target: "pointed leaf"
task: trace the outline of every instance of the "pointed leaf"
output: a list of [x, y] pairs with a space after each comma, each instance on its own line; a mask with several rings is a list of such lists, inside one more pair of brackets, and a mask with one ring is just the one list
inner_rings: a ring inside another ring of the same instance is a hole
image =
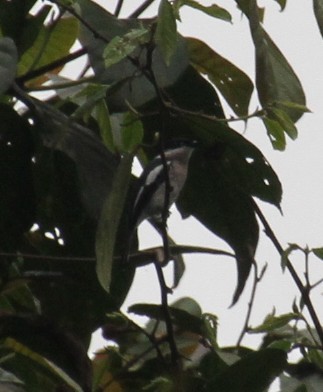
[[209, 6], [205, 6], [194, 0], [180, 0], [180, 6], [184, 6], [185, 5], [190, 7], [201, 11], [210, 16], [226, 21], [231, 22], [232, 18], [229, 12], [225, 9], [215, 4], [213, 4]]
[[280, 6], [281, 7], [281, 11], [283, 11], [285, 8], [287, 4], [287, 0], [275, 0]]
[[254, 254], [258, 241], [258, 226], [255, 216], [251, 196], [256, 196], [272, 203], [279, 207], [281, 195], [281, 185], [276, 175], [259, 150], [240, 135], [222, 123], [197, 116], [187, 116], [183, 122], [186, 132], [190, 132], [190, 136], [206, 143], [206, 147], [196, 149], [191, 159], [188, 179], [177, 203], [177, 207], [184, 217], [191, 214], [210, 230], [223, 239], [234, 249], [237, 258], [238, 278], [238, 284], [234, 297], [235, 303], [242, 291], [254, 260]]
[[176, 21], [172, 6], [167, 0], [161, 0], [160, 5], [158, 11], [158, 17], [156, 30], [155, 35], [155, 40], [161, 51], [165, 61], [168, 66], [172, 58], [175, 50], [177, 46], [177, 34]]
[[[248, 15], [251, 32], [255, 47], [256, 53], [256, 83], [260, 102], [264, 108], [276, 101], [284, 101], [293, 102], [301, 105], [305, 105], [305, 94], [298, 78], [294, 71], [284, 56], [263, 28], [260, 22], [259, 12], [254, 1], [254, 5], [248, 8], [247, 17]], [[300, 118], [302, 113], [296, 110], [291, 109], [286, 110], [288, 114], [294, 122]]]
[[271, 108], [266, 112], [268, 112], [268, 116], [273, 118], [280, 124], [283, 129], [285, 133], [287, 133], [289, 137], [293, 140], [297, 139], [297, 133], [298, 135], [297, 129], [293, 122], [287, 113], [283, 110], [276, 108]]
[[142, 26], [140, 28], [131, 30], [123, 36], [117, 36], [112, 39], [106, 47], [103, 53], [105, 63], [105, 67], [109, 67], [114, 64], [118, 63], [126, 57], [130, 55], [138, 46], [140, 44], [148, 42], [149, 38], [149, 31]]
[[217, 316], [207, 313], [206, 313], [202, 315], [202, 320], [203, 318], [205, 332], [204, 336], [208, 339], [212, 346], [213, 350], [218, 350], [219, 347], [217, 341], [217, 334], [218, 320]]
[[262, 324], [258, 326], [251, 329], [250, 328], [250, 333], [261, 333], [274, 331], [276, 329], [283, 327], [291, 321], [300, 319], [300, 318], [299, 314], [295, 313], [287, 313], [289, 314], [284, 314], [279, 316], [275, 316], [271, 314], [267, 316]]
[[323, 247], [319, 247], [321, 248], [313, 248], [312, 251], [316, 256], [322, 260], [323, 260]]
[[133, 158], [132, 154], [125, 154], [118, 167], [112, 186], [112, 188], [104, 204], [98, 225], [96, 237], [96, 256], [97, 260], [96, 269], [99, 281], [103, 288], [109, 293], [110, 289], [112, 269], [116, 238], [119, 225], [123, 210], [131, 175], [131, 169]]
[[[22, 75], [33, 69], [46, 65], [68, 54], [78, 35], [78, 23], [77, 19], [73, 17], [74, 18], [62, 18], [53, 26], [44, 26], [38, 31], [38, 35], [30, 48], [26, 50], [20, 59], [18, 66], [18, 75]], [[31, 85], [37, 85], [38, 83], [42, 83], [48, 79], [44, 76], [28, 82]], [[44, 41], [46, 44], [44, 47]]]
[[221, 374], [210, 381], [208, 390], [211, 390], [210, 387], [219, 392], [258, 392], [266, 390], [274, 379], [282, 373], [287, 363], [287, 355], [284, 351], [276, 349], [265, 349], [247, 355], [222, 372]]
[[17, 50], [14, 42], [11, 38], [5, 37], [0, 39], [0, 96], [7, 91], [13, 82], [16, 75], [18, 56]]
[[[169, 309], [170, 314], [173, 323], [185, 331], [189, 331], [202, 335], [203, 322], [200, 317], [194, 315], [185, 310], [172, 306], [170, 306]], [[163, 321], [165, 320], [165, 314], [161, 305], [149, 304], [136, 304], [129, 307], [128, 311], [139, 315], [148, 317], [152, 319]]]
[[194, 67], [200, 72], [208, 76], [208, 77], [216, 86], [233, 110], [238, 116], [243, 116], [248, 114], [248, 110], [249, 104], [253, 90], [253, 84], [247, 75], [233, 64], [221, 56], [202, 41], [194, 38], [187, 38], [190, 60]]
[[272, 119], [267, 117], [265, 117], [262, 119], [273, 147], [278, 150], [283, 151], [286, 147], [286, 140], [283, 127], [281, 125], [278, 121]]
[[131, 113], [133, 112], [128, 112], [123, 116], [123, 120], [121, 124], [121, 141], [122, 139], [121, 147], [121, 151], [134, 152], [138, 146], [142, 141], [144, 134], [143, 124], [136, 114]]
[[313, 6], [316, 19], [322, 36], [323, 38], [323, 0], [313, 0]]

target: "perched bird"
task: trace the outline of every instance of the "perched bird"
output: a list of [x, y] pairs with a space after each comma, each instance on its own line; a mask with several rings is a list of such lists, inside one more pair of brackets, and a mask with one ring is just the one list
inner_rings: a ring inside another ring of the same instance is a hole
[[166, 172], [163, 162], [162, 157], [159, 155], [152, 160], [145, 168], [138, 181], [138, 190], [134, 201], [132, 215], [130, 222], [130, 227], [134, 230], [142, 222], [147, 219], [151, 219], [158, 222], [161, 222], [165, 204], [166, 181], [169, 181], [168, 210], [177, 199], [185, 183], [187, 177], [189, 161], [197, 142], [186, 140], [174, 140], [171, 148], [166, 149], [164, 153], [168, 172]]

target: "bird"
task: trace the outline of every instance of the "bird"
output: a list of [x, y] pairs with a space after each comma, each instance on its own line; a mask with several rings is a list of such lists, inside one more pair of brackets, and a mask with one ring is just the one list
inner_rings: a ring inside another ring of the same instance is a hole
[[[188, 173], [189, 162], [193, 152], [197, 145], [197, 141], [184, 139], [173, 139], [168, 145], [164, 152], [164, 159], [160, 154], [151, 160], [144, 169], [137, 181], [137, 190], [133, 199], [132, 210], [129, 221], [129, 245], [131, 241], [134, 231], [143, 221], [148, 220], [154, 222], [154, 226], [163, 224], [163, 213], [167, 206], [167, 211], [178, 198], [185, 184]], [[167, 181], [169, 185], [169, 193], [167, 196], [168, 205], [166, 206], [166, 197]], [[166, 165], [167, 171], [165, 169]]]
[[[130, 226], [134, 229], [138, 227], [144, 220], [151, 219], [157, 222], [162, 222], [163, 212], [165, 208], [166, 186], [167, 180], [169, 184], [169, 192], [167, 210], [177, 200], [186, 181], [188, 172], [189, 161], [196, 145], [196, 141], [180, 139], [176, 139], [171, 142], [170, 147], [164, 151], [165, 162], [163, 163], [163, 159], [161, 155], [157, 155], [145, 168], [138, 180], [138, 186], [136, 195], [134, 201]], [[167, 167], [167, 172], [165, 169], [165, 163]]]

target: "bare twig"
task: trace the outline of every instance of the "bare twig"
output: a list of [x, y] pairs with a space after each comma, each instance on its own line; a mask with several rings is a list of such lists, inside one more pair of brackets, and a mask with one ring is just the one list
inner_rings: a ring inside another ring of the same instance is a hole
[[129, 18], [136, 18], [142, 14], [154, 1], [155, 0], [146, 0], [133, 12], [129, 15]]
[[[303, 299], [304, 303], [308, 310], [321, 343], [323, 346], [323, 329], [315, 309], [312, 302], [310, 298], [309, 291], [303, 284], [292, 264], [288, 257], [285, 257], [285, 264], [294, 281], [300, 292]], [[281, 245], [274, 233], [265, 217], [255, 201], [253, 201], [254, 208], [257, 215], [264, 227], [265, 232], [272, 242], [278, 252], [282, 257], [287, 255], [284, 254], [284, 250]]]
[[248, 305], [248, 308], [244, 324], [236, 344], [237, 347], [239, 347], [246, 333], [248, 332], [250, 319], [255, 299], [257, 286], [263, 277], [267, 267], [267, 265], [266, 264], [259, 275], [258, 274], [258, 267], [256, 263], [256, 262], [253, 263], [254, 271], [254, 279], [251, 293], [250, 298]]
[[124, 0], [118, 0], [118, 2], [114, 12], [114, 16], [118, 17], [120, 13], [121, 9], [123, 5]]

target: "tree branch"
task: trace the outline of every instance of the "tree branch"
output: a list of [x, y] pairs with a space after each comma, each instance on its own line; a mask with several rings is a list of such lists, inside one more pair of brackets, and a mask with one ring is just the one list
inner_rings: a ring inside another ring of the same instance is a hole
[[119, 16], [121, 9], [123, 5], [124, 0], [118, 0], [118, 2], [116, 8], [114, 12], [114, 16], [117, 17]]
[[69, 55], [63, 57], [37, 69], [31, 71], [21, 76], [16, 78], [16, 84], [21, 85], [30, 80], [40, 76], [55, 69], [59, 67], [61, 67], [74, 60], [86, 54], [87, 53], [87, 49], [85, 48], [81, 48], [74, 52], [69, 54]]
[[[308, 289], [304, 286], [302, 282], [292, 264], [288, 257], [285, 257], [285, 265], [292, 277], [302, 296], [304, 303], [308, 310], [319, 338], [322, 346], [323, 346], [323, 329], [317, 314], [310, 298]], [[274, 233], [265, 217], [255, 201], [253, 201], [254, 209], [257, 215], [264, 227], [265, 232], [272, 242], [281, 257], [286, 256], [282, 247]]]
[[142, 14], [154, 1], [155, 0], [146, 0], [133, 12], [129, 15], [129, 18], [136, 18]]

